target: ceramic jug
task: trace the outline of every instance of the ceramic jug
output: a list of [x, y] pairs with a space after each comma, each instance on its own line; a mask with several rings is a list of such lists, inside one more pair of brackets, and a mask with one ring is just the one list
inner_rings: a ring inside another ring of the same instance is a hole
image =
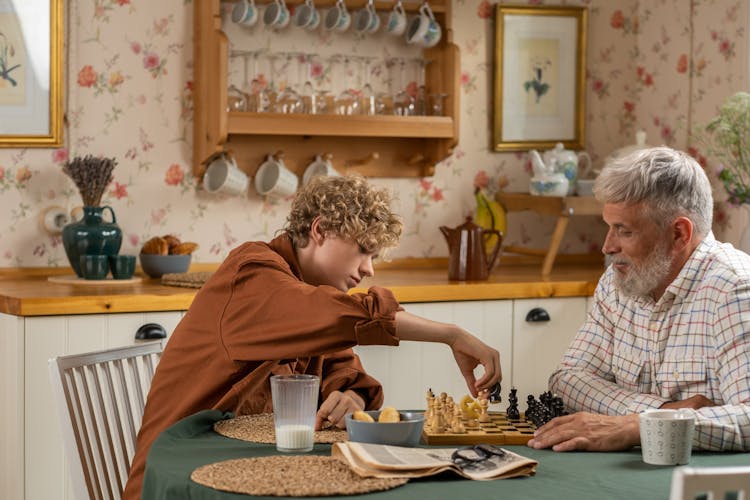
[[[471, 217], [467, 217], [465, 223], [455, 228], [449, 228], [443, 225], [439, 228], [445, 237], [449, 248], [449, 280], [471, 281], [487, 279], [498, 255], [502, 239], [502, 233], [496, 230], [487, 230], [473, 223]], [[492, 235], [496, 235], [498, 240], [488, 256], [485, 248], [486, 239]]]
[[533, 150], [529, 153], [532, 159], [532, 166], [535, 161], [533, 152], [545, 166], [547, 173], [562, 173], [568, 181], [567, 195], [572, 195], [575, 189], [576, 181], [579, 176], [579, 172], [585, 172], [591, 169], [591, 157], [585, 152], [576, 153], [575, 151], [565, 149], [563, 143], [557, 143], [553, 149], [546, 151], [539, 158], [539, 154]]

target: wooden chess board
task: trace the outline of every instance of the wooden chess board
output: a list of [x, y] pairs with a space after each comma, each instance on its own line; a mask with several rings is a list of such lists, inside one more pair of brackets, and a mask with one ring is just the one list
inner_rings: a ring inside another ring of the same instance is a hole
[[[526, 421], [522, 412], [520, 420], [508, 420], [504, 412], [488, 412], [492, 422], [484, 423], [479, 423], [479, 426], [474, 428], [466, 427], [466, 433], [459, 434], [450, 432], [432, 433], [425, 428], [422, 434], [422, 443], [429, 445], [468, 445], [484, 443], [503, 445], [524, 445], [533, 437], [533, 433], [536, 428], [531, 422]], [[467, 421], [463, 419], [465, 426]]]

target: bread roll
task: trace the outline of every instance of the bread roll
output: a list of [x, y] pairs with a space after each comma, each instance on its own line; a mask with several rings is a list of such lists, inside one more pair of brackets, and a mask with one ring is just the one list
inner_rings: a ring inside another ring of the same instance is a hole
[[374, 422], [374, 419], [367, 413], [361, 410], [358, 410], [353, 413], [352, 418], [355, 420], [366, 422]]
[[378, 422], [385, 423], [400, 422], [400, 414], [395, 408], [391, 407], [385, 407], [381, 412], [379, 417]]

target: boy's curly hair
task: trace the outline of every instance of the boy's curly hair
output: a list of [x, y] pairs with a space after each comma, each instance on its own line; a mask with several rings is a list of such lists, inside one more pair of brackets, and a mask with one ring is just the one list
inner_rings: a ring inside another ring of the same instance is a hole
[[369, 253], [378, 253], [397, 245], [401, 234], [403, 225], [401, 219], [390, 210], [391, 198], [387, 190], [374, 188], [360, 175], [347, 175], [345, 176], [318, 176], [300, 190], [293, 201], [290, 213], [287, 218], [284, 229], [290, 236], [296, 248], [304, 248], [308, 243], [311, 226], [314, 219], [320, 215], [320, 227], [324, 233], [330, 233], [342, 238], [351, 239]]

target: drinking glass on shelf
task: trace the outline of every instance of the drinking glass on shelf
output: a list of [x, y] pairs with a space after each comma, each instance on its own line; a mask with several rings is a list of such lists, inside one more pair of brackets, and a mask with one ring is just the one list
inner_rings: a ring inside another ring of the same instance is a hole
[[396, 87], [396, 92], [393, 98], [393, 113], [400, 116], [409, 116], [414, 115], [415, 108], [414, 99], [407, 91], [405, 79], [406, 59], [404, 58], [396, 58], [396, 64], [391, 68], [396, 68], [398, 76]]
[[432, 116], [444, 116], [445, 112], [445, 107], [444, 103], [449, 94], [443, 93], [430, 94], [431, 105], [430, 110]]
[[377, 100], [377, 96], [371, 84], [371, 70], [370, 68], [373, 57], [362, 56], [357, 59], [360, 64], [363, 83], [361, 90], [360, 101], [360, 106], [361, 114], [368, 115], [372, 115], [379, 114], [378, 107], [383, 104]]
[[270, 111], [271, 104], [270, 91], [266, 75], [259, 68], [259, 57], [267, 51], [263, 50], [256, 50], [247, 53], [250, 63], [250, 77], [248, 77], [247, 62], [247, 57], [244, 62], [245, 72], [244, 81], [247, 85], [245, 92], [248, 96], [248, 102], [247, 111], [254, 112], [266, 112]]
[[233, 84], [228, 87], [227, 108], [227, 112], [240, 111], [247, 111], [247, 101], [245, 93]]
[[420, 116], [424, 116], [428, 114], [427, 109], [427, 99], [425, 83], [425, 70], [430, 61], [421, 58], [413, 59], [414, 77], [413, 81], [415, 84], [415, 88], [413, 93], [414, 101], [414, 113]]
[[[303, 110], [303, 101], [299, 93], [291, 85], [287, 76], [283, 90], [277, 95], [275, 111], [277, 112], [289, 114], [294, 113], [301, 113]], [[285, 53], [285, 63], [282, 69], [286, 77], [289, 73], [291, 64], [293, 61], [295, 53]]]
[[344, 88], [337, 93], [334, 99], [334, 113], [341, 115], [352, 115], [359, 114], [359, 92], [354, 89], [351, 83], [351, 75], [350, 60], [348, 56], [335, 55], [332, 59], [332, 63], [338, 63], [343, 61], [344, 81], [345, 81]]

